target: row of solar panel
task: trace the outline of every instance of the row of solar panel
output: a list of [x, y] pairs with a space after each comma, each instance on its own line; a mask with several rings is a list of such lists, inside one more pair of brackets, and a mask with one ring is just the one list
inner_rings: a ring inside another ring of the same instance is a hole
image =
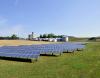
[[85, 46], [85, 45], [73, 43], [61, 43], [59, 44], [49, 44], [35, 45], [30, 45], [16, 46], [6, 46], [0, 47], [0, 56], [4, 57], [8, 57], [23, 58], [28, 58], [28, 59], [32, 58], [36, 58], [37, 59], [40, 55], [41, 54], [57, 54], [61, 55], [61, 53], [66, 52], [74, 52], [76, 50], [80, 50], [84, 48]]
[[[41, 54], [46, 53], [51, 53], [49, 52], [54, 53], [60, 53], [64, 51], [68, 52], [72, 52], [76, 50], [84, 47], [83, 45], [77, 46], [79, 47], [75, 46], [74, 47], [72, 46], [60, 46], [62, 45], [58, 46], [59, 45], [54, 46], [54, 44], [51, 48], [51, 46], [49, 47], [45, 45], [45, 47], [41, 46], [43, 47], [39, 48], [41, 47], [37, 48], [33, 48], [32, 46], [26, 46], [22, 47], [24, 46], [20, 47], [2, 47], [2, 49], [0, 49], [0, 51], [6, 52], [4, 51], [9, 52], [13, 52], [16, 53], [14, 52], [19, 53], [30, 53], [34, 52], [32, 53], [36, 52], [40, 52]], [[10, 51], [8, 51], [8, 50], [9, 50]]]

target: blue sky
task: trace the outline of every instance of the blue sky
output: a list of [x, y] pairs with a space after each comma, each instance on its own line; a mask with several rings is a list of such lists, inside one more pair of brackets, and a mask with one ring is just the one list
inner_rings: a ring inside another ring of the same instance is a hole
[[14, 33], [18, 35], [19, 36], [23, 37], [27, 37], [27, 35], [33, 31], [34, 32], [39, 35], [39, 34], [48, 33], [61, 34], [75, 36], [79, 37], [83, 37], [100, 36], [100, 0], [0, 0], [0, 34], [1, 36], [5, 36], [10, 35]]

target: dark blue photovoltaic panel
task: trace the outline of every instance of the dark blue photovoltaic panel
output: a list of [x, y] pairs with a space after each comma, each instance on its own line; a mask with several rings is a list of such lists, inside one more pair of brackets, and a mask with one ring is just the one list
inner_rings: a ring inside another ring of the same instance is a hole
[[24, 48], [22, 49], [18, 47], [12, 46], [7, 46], [5, 47], [0, 47], [0, 56], [6, 57], [10, 57], [23, 58], [38, 58], [40, 54], [40, 52], [36, 51], [31, 50], [33, 49], [29, 50]]
[[85, 45], [84, 45], [80, 43], [74, 43], [66, 42], [66, 43], [48, 44], [34, 45], [28, 45], [14, 46], [6, 46], [0, 47], [0, 56], [7, 57], [23, 58], [38, 58], [40, 54], [60, 54], [64, 52], [73, 52], [77, 50], [81, 50], [85, 48]]

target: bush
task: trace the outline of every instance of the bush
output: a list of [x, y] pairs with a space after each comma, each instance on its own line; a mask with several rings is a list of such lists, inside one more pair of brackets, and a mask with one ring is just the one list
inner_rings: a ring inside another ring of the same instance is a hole
[[96, 41], [96, 38], [94, 37], [89, 38], [88, 40], [92, 41]]

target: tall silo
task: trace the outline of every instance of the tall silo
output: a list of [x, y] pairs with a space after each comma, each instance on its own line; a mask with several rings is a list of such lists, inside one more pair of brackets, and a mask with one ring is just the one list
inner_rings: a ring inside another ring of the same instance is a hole
[[65, 35], [62, 37], [62, 41], [67, 42], [69, 41], [69, 37]]

